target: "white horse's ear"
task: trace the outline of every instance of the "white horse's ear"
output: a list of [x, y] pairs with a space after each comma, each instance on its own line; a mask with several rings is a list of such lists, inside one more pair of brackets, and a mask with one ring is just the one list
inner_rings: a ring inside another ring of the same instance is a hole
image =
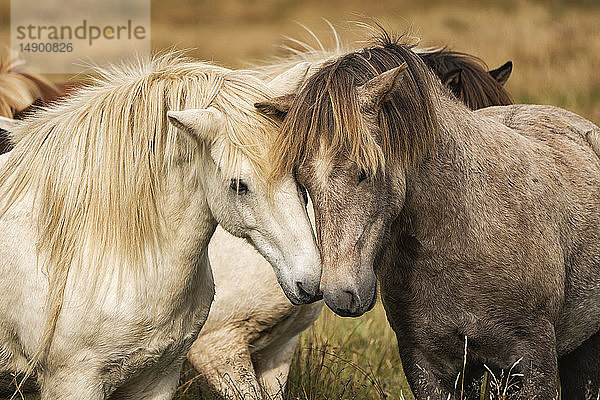
[[213, 140], [214, 136], [225, 123], [225, 119], [222, 113], [214, 107], [209, 107], [205, 109], [191, 109], [179, 111], [168, 111], [167, 116], [170, 122], [179, 129], [191, 135], [194, 139], [202, 141]]
[[268, 88], [272, 91], [274, 97], [286, 95], [292, 93], [296, 93], [306, 78], [312, 63], [306, 62], [302, 62], [277, 76], [267, 84]]
[[401, 84], [404, 73], [407, 68], [407, 64], [405, 62], [399, 66], [384, 72], [373, 78], [357, 88], [357, 92], [359, 97], [359, 103], [362, 108], [372, 108], [389, 99], [394, 91], [398, 90]]
[[0, 129], [10, 133], [12, 133], [14, 129], [18, 123], [18, 121], [13, 119], [0, 116]]

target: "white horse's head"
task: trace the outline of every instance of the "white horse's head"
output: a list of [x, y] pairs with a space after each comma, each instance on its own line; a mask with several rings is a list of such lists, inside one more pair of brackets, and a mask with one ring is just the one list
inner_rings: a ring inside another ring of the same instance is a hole
[[[321, 272], [319, 255], [306, 209], [306, 194], [291, 175], [275, 183], [268, 182], [269, 170], [257, 168], [256, 158], [267, 158], [269, 142], [264, 149], [248, 149], [231, 154], [231, 149], [224, 143], [215, 138], [226, 137], [231, 130], [239, 129], [227, 113], [211, 105], [208, 108], [167, 112], [169, 119], [173, 125], [190, 135], [203, 146], [205, 154], [203, 168], [203, 185], [212, 214], [222, 227], [234, 235], [248, 239], [265, 258], [272, 264], [280, 284], [289, 299], [296, 304], [312, 302], [322, 298], [319, 289]], [[309, 64], [303, 63], [283, 73], [268, 84], [265, 91], [275, 96], [294, 90], [301, 84], [308, 70]], [[231, 167], [231, 159], [235, 158], [235, 168]], [[259, 116], [254, 110], [247, 110]], [[251, 160], [249, 154], [254, 156], [255, 160]], [[264, 119], [264, 123], [274, 123]]]

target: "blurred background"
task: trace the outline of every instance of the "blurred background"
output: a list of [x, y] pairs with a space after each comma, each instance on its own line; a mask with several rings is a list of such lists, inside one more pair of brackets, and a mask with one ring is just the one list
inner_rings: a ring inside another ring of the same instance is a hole
[[[285, 42], [283, 35], [308, 40], [306, 32], [298, 23], [304, 24], [328, 42], [332, 35], [323, 19], [331, 21], [346, 41], [365, 40], [367, 35], [348, 22], [374, 18], [390, 29], [400, 33], [408, 31], [421, 39], [421, 46], [447, 45], [454, 49], [478, 55], [491, 67], [497, 67], [509, 59], [514, 61], [514, 70], [507, 87], [517, 102], [551, 104], [567, 108], [600, 123], [600, 0], [451, 0], [302, 0], [151, 0], [151, 34], [153, 50], [172, 48], [191, 49], [190, 54], [201, 59], [232, 67], [239, 67], [267, 58], [278, 53], [277, 47]], [[10, 0], [0, 0], [0, 38], [3, 43], [9, 43]], [[52, 77], [55, 81], [63, 77]]]
[[[566, 108], [600, 124], [600, 0], [507, 0], [497, 1], [475, 0], [302, 0], [152, 0], [152, 50], [161, 50], [170, 48], [189, 49], [192, 56], [229, 67], [243, 67], [282, 54], [281, 45], [286, 43], [284, 35], [314, 43], [300, 23], [305, 25], [322, 38], [325, 45], [333, 43], [331, 32], [323, 18], [333, 23], [344, 41], [350, 42], [368, 39], [368, 33], [347, 22], [374, 18], [393, 32], [407, 32], [421, 38], [420, 47], [448, 45], [452, 49], [478, 55], [493, 69], [511, 59], [515, 66], [506, 87], [516, 103], [550, 104]], [[393, 333], [388, 326], [381, 304], [360, 319], [342, 319], [325, 310], [315, 326], [303, 334], [291, 371], [287, 397], [291, 399], [412, 398], [404, 380]], [[198, 386], [192, 369], [186, 368], [179, 391], [179, 399], [208, 398]], [[0, 41], [8, 43], [10, 15], [9, 0], [0, 0]], [[51, 80], [58, 81], [71, 78], [67, 76], [50, 76]]]

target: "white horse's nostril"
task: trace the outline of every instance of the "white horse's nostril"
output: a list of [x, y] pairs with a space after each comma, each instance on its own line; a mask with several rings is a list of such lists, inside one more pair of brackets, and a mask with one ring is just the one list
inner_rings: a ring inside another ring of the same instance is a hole
[[322, 292], [317, 288], [314, 290], [308, 290], [302, 282], [298, 281], [295, 283], [299, 293], [299, 297], [301, 298], [304, 303], [311, 303], [320, 300], [322, 297]]

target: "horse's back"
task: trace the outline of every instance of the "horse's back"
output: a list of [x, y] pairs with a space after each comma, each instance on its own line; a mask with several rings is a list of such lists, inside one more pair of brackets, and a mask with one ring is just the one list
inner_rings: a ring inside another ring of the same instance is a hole
[[561, 176], [565, 208], [556, 211], [565, 223], [559, 228], [563, 242], [565, 277], [563, 292], [564, 303], [555, 325], [559, 355], [568, 352], [581, 343], [576, 337], [590, 336], [600, 329], [600, 305], [597, 300], [600, 296], [600, 209], [598, 200], [600, 195], [600, 128], [588, 120], [574, 113], [557, 107], [538, 105], [510, 105], [483, 109], [476, 112], [494, 119], [535, 142], [544, 144], [541, 148], [550, 148], [550, 154], [559, 155], [547, 160], [547, 168], [557, 171]]
[[[600, 128], [590, 121], [579, 115], [567, 110], [558, 107], [546, 105], [530, 105], [520, 104], [518, 105], [496, 106], [481, 109], [476, 111], [479, 115], [483, 115], [494, 119], [524, 136], [532, 138], [544, 138], [553, 137], [560, 141], [567, 138], [590, 148], [600, 158]], [[552, 147], [554, 140], [546, 140], [547, 144]]]

